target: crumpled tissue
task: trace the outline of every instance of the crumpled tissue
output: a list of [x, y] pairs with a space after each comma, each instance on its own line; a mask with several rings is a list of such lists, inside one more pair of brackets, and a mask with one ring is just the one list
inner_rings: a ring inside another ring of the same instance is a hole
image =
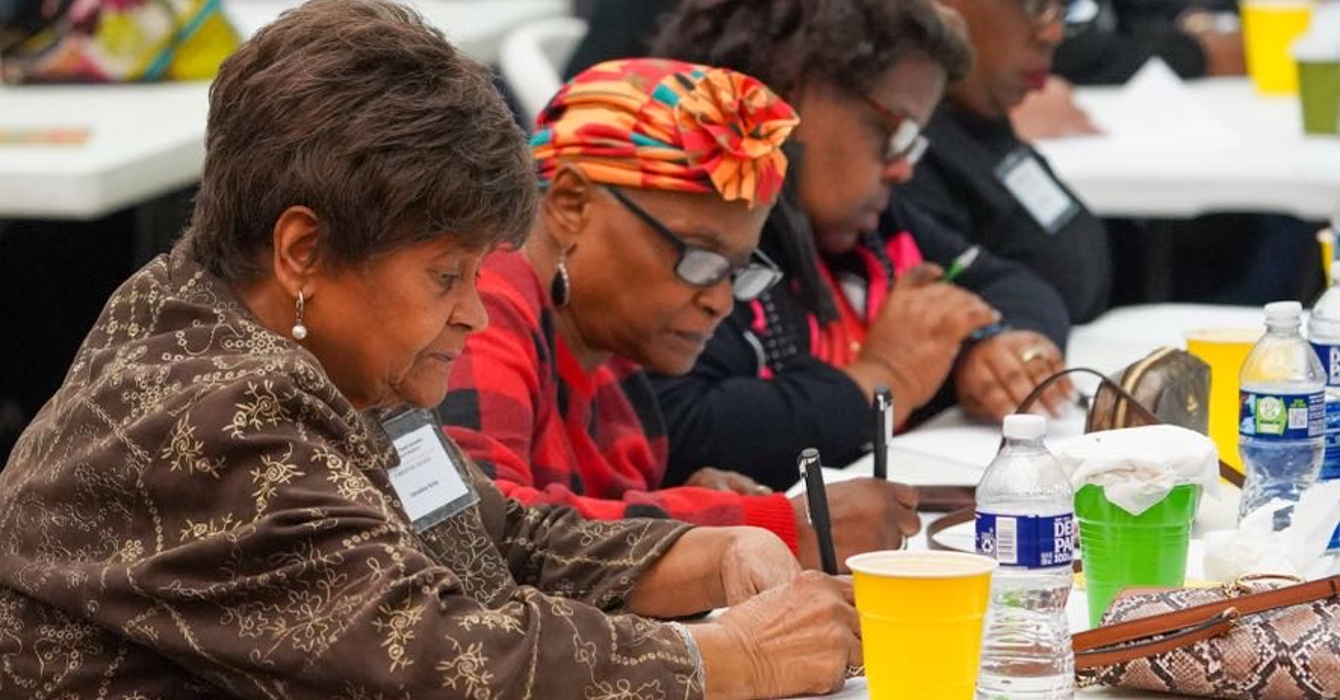
[[1067, 471], [1076, 490], [1086, 484], [1102, 485], [1107, 499], [1133, 515], [1139, 515], [1163, 499], [1174, 486], [1199, 483], [1207, 494], [1218, 496], [1219, 478], [1217, 448], [1208, 437], [1194, 431], [1176, 426], [1161, 424], [1095, 432], [1062, 441], [1053, 446], [1058, 460]]
[[1335, 562], [1323, 556], [1340, 519], [1340, 481], [1331, 481], [1315, 485], [1304, 492], [1294, 509], [1291, 526], [1281, 531], [1271, 531], [1275, 512], [1285, 503], [1280, 499], [1272, 500], [1243, 517], [1235, 530], [1208, 531], [1204, 536], [1204, 572], [1207, 580], [1232, 581], [1246, 575], [1263, 574], [1298, 577], [1310, 580], [1331, 575]]

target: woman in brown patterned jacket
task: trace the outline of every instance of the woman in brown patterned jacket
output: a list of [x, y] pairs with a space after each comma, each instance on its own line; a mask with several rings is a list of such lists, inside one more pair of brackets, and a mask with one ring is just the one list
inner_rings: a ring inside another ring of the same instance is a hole
[[[581, 698], [769, 697], [833, 689], [861, 655], [848, 584], [816, 574], [801, 575], [785, 546], [765, 530], [697, 528], [658, 519], [585, 523], [565, 508], [526, 508], [504, 499], [434, 428], [423, 441], [392, 440], [373, 419], [379, 409], [436, 406], [465, 335], [486, 323], [473, 281], [483, 254], [500, 243], [520, 240], [536, 211], [535, 178], [523, 141], [481, 67], [462, 57], [412, 12], [381, 0], [314, 0], [263, 30], [224, 64], [211, 92], [206, 162], [192, 226], [181, 243], [132, 277], [111, 298], [56, 395], [26, 430], [0, 479], [0, 696], [7, 698]], [[733, 605], [714, 621], [688, 626], [653, 621]]]

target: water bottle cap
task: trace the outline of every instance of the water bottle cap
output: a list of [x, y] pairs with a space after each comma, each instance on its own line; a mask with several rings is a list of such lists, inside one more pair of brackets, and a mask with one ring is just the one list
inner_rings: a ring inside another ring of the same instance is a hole
[[1267, 322], [1275, 321], [1278, 322], [1298, 321], [1301, 317], [1302, 309], [1301, 303], [1297, 301], [1279, 301], [1269, 303], [1265, 305], [1265, 318]]
[[1042, 416], [1030, 414], [1011, 414], [1004, 417], [1003, 428], [1003, 436], [1008, 439], [1031, 440], [1043, 437], [1046, 432], [1046, 420]]

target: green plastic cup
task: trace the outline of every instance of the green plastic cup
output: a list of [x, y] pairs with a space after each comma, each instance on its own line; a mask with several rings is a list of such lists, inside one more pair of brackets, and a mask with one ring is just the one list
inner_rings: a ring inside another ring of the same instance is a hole
[[1201, 487], [1193, 484], [1175, 486], [1163, 499], [1139, 515], [1133, 515], [1107, 499], [1102, 487], [1088, 483], [1078, 491], [1075, 498], [1075, 515], [1078, 522], [1081, 554], [1087, 591], [1090, 626], [1096, 627], [1117, 593], [1126, 587], [1177, 587], [1184, 583], [1191, 526], [1197, 512]]
[[1309, 134], [1334, 135], [1340, 132], [1340, 61], [1313, 62], [1299, 60], [1298, 65], [1301, 107], [1305, 132]]

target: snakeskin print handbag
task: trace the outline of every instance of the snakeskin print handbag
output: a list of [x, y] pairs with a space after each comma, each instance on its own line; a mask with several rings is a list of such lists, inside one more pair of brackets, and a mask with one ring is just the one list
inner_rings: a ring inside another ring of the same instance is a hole
[[1076, 676], [1080, 686], [1105, 685], [1232, 700], [1319, 700], [1340, 698], [1340, 575], [1317, 581], [1282, 587], [1276, 577], [1249, 577], [1215, 589], [1131, 589], [1121, 592], [1104, 617], [1104, 626], [1074, 636]]

